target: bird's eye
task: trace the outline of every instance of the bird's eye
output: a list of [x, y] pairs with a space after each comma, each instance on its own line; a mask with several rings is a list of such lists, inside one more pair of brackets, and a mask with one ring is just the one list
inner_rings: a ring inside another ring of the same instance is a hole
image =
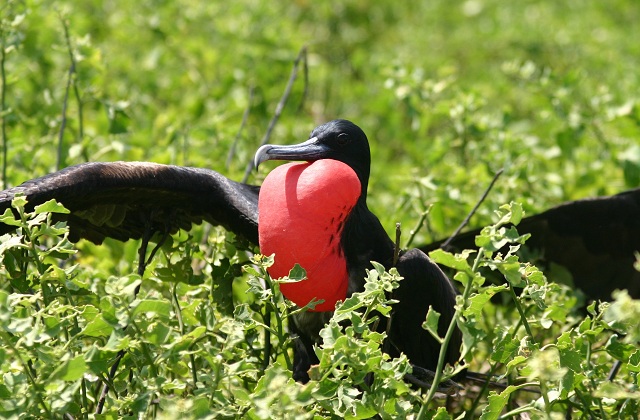
[[349, 138], [348, 134], [344, 133], [340, 133], [337, 137], [337, 143], [342, 146], [343, 146], [348, 142]]

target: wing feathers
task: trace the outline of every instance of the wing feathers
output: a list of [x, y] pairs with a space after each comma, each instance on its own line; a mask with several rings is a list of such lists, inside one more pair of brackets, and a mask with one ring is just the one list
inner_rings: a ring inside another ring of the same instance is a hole
[[[627, 289], [632, 296], [640, 299], [640, 273], [634, 269], [635, 253], [640, 251], [640, 189], [634, 189], [613, 196], [584, 199], [566, 203], [536, 215], [524, 218], [517, 227], [519, 233], [532, 233], [531, 238], [527, 242], [527, 247], [536, 251], [541, 255], [540, 268], [550, 267], [555, 264], [566, 268], [571, 275], [574, 284], [581, 289], [591, 298], [609, 300], [614, 289]], [[450, 243], [453, 250], [475, 249], [475, 236], [479, 234], [479, 229], [460, 234]], [[420, 247], [425, 253], [438, 248], [444, 240]]]
[[257, 244], [257, 200], [259, 187], [235, 182], [211, 170], [141, 162], [112, 162], [108, 163], [89, 163], [73, 166], [43, 177], [28, 181], [17, 187], [0, 192], [0, 212], [9, 207], [15, 194], [22, 193], [27, 196], [31, 207], [53, 198], [65, 205], [73, 213], [66, 218], [70, 227], [72, 241], [83, 237], [98, 243], [108, 236], [121, 240], [141, 237], [147, 222], [153, 230], [175, 232], [178, 228], [187, 229], [194, 223], [198, 224], [205, 220], [213, 224], [221, 225]]

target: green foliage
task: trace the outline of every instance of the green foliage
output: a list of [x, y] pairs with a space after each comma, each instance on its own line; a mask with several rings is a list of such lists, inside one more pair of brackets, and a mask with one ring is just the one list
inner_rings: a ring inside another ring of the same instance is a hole
[[[462, 290], [455, 320], [464, 333], [463, 364], [511, 384], [504, 390], [467, 389], [448, 407], [431, 388], [422, 394], [401, 380], [410, 367], [404, 358], [393, 360], [383, 354], [385, 336], [372, 330], [380, 316], [393, 316], [393, 304], [384, 295], [399, 281], [393, 273], [371, 270], [365, 292], [346, 301], [324, 330], [312, 381], [304, 386], [291, 381], [291, 343], [284, 331], [293, 309], [277, 292], [280, 281], [299, 281], [305, 274], [298, 269], [287, 279], [269, 279], [264, 273], [270, 257], [250, 260], [232, 234], [200, 227], [176, 234], [158, 253], [142, 277], [135, 273], [139, 242], [71, 245], [54, 214], [65, 210], [52, 203], [25, 212], [22, 198], [0, 220], [17, 228], [15, 234], [0, 237], [0, 410], [5, 417], [88, 417], [96, 410], [105, 381], [117, 391], [106, 395], [103, 417], [294, 417], [455, 417], [459, 412], [491, 419], [527, 411], [534, 417], [561, 416], [570, 409], [574, 417], [637, 417], [640, 361], [638, 302], [619, 292], [611, 303], [592, 303], [585, 313], [582, 298], [515, 255], [526, 238], [506, 223], [566, 200], [613, 193], [637, 186], [640, 178], [639, 15], [635, 1], [583, 2], [470, 0], [415, 2], [320, 2], [80, 1], [7, 0], [0, 7], [2, 186], [12, 186], [64, 166], [86, 161], [145, 160], [212, 168], [239, 180], [273, 115], [300, 48], [308, 45], [306, 87], [302, 67], [270, 140], [279, 144], [302, 140], [316, 123], [337, 117], [353, 119], [370, 135], [373, 162], [368, 203], [391, 233], [396, 222], [417, 227], [411, 235], [413, 245], [446, 236], [459, 224], [500, 167], [506, 170], [471, 223], [488, 226], [477, 240], [482, 251], [457, 255], [435, 252], [431, 257], [454, 269]], [[430, 311], [424, 325], [433, 335], [438, 314]], [[445, 379], [461, 367], [443, 368], [435, 377]], [[607, 380], [614, 360], [622, 363], [615, 379]], [[514, 200], [523, 204], [504, 207], [496, 220], [492, 210]], [[495, 254], [503, 243], [512, 247], [506, 255]], [[108, 370], [123, 354], [112, 380]], [[501, 280], [494, 285], [487, 278], [496, 272]]]
[[[3, 381], [0, 385], [0, 407], [3, 417], [24, 413], [35, 416], [84, 416], [96, 410], [104, 381], [115, 390], [106, 396], [104, 416], [170, 416], [176, 413], [192, 418], [217, 417], [280, 418], [284, 417], [347, 418], [429, 416], [449, 418], [434, 398], [444, 365], [436, 372], [430, 392], [423, 394], [404, 380], [413, 369], [404, 355], [394, 360], [384, 353], [386, 334], [376, 331], [380, 317], [393, 317], [393, 302], [387, 296], [402, 280], [394, 269], [387, 273], [377, 262], [367, 275], [365, 289], [342, 302], [320, 334], [322, 341], [316, 351], [320, 362], [310, 370], [310, 383], [302, 386], [291, 379], [290, 337], [285, 333], [289, 315], [300, 311], [279, 294], [279, 283], [304, 280], [306, 272], [295, 266], [289, 278], [271, 280], [266, 272], [274, 257], [255, 256], [244, 269], [249, 276], [242, 301], [230, 296], [220, 300], [235, 300], [232, 312], [211, 297], [222, 298], [216, 282], [230, 280], [215, 275], [242, 263], [242, 253], [206, 254], [207, 246], [220, 251], [224, 245], [211, 242], [196, 247], [192, 238], [179, 234], [164, 248], [150, 275], [142, 277], [136, 274], [100, 278], [77, 265], [59, 264], [76, 253], [66, 239], [67, 227], [52, 221], [52, 212], [67, 211], [53, 201], [26, 212], [24, 198], [14, 200], [17, 217], [8, 211], [1, 217], [17, 227], [16, 233], [2, 237], [3, 290], [0, 294]], [[501, 391], [462, 392], [452, 410], [480, 414], [482, 418], [497, 418], [514, 403], [512, 414], [526, 412], [543, 417], [571, 410], [579, 415], [601, 417], [638, 411], [640, 359], [638, 340], [640, 304], [621, 291], [611, 304], [591, 305], [583, 317], [578, 300], [566, 286], [547, 282], [543, 274], [513, 254], [519, 245], [513, 245], [507, 255], [496, 254], [496, 244], [519, 244], [524, 238], [504, 226], [520, 219], [521, 206], [513, 204], [501, 207], [497, 223], [484, 229], [476, 241], [483, 244], [479, 252], [454, 255], [441, 251], [432, 252], [432, 259], [459, 271], [455, 277], [464, 287], [453, 322], [464, 331], [463, 364], [476, 371], [481, 365], [495, 379], [513, 384]], [[483, 267], [502, 273], [505, 285], [487, 285]], [[439, 315], [430, 310], [424, 326], [437, 336], [433, 323]], [[506, 295], [514, 306], [494, 306], [495, 295]], [[619, 373], [613, 381], [608, 376], [614, 361], [620, 361]], [[115, 376], [109, 372], [117, 359], [122, 360]], [[196, 264], [205, 267], [198, 272], [184, 267]], [[451, 336], [440, 337], [445, 346]]]
[[[443, 251], [435, 251], [430, 254], [435, 261], [459, 270], [455, 278], [465, 285], [461, 306], [456, 313], [456, 319], [465, 333], [464, 344], [467, 362], [485, 361], [487, 371], [513, 384], [500, 392], [491, 391], [481, 417], [488, 419], [498, 418], [510, 403], [518, 402], [518, 408], [511, 411], [512, 414], [528, 411], [537, 417], [552, 416], [569, 410], [578, 415], [599, 418], [607, 418], [620, 412], [629, 415], [638, 411], [636, 359], [638, 355], [638, 301], [631, 300], [626, 292], [617, 293], [611, 304], [590, 305], [586, 317], [581, 311], [579, 300], [570, 288], [561, 284], [548, 282], [543, 273], [530, 263], [522, 262], [515, 253], [527, 237], [518, 235], [515, 227], [507, 228], [503, 225], [519, 223], [523, 211], [519, 204], [514, 203], [501, 207], [497, 214], [499, 222], [485, 228], [475, 240], [480, 248], [472, 266], [467, 263], [468, 254], [451, 255]], [[503, 312], [490, 303], [496, 293], [508, 294], [515, 308], [517, 321], [505, 325]], [[486, 278], [481, 274], [483, 267], [499, 272], [507, 283], [499, 286], [491, 285], [485, 286]], [[539, 390], [540, 397], [523, 405], [517, 391], [534, 387]], [[608, 377], [615, 361], [620, 362], [620, 371], [614, 380]], [[503, 255], [495, 251], [510, 243], [508, 254]], [[479, 404], [477, 399], [472, 406], [474, 410]]]

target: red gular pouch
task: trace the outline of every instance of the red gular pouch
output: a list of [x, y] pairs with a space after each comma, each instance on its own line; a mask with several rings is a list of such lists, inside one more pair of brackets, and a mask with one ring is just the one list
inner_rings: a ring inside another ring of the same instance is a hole
[[347, 264], [340, 241], [346, 220], [361, 194], [360, 181], [351, 167], [339, 161], [328, 159], [323, 159], [313, 162], [284, 164], [270, 172], [261, 186], [258, 205], [259, 212], [258, 225], [260, 250], [263, 255], [275, 254], [275, 264], [267, 270], [272, 278], [287, 276], [291, 268], [297, 263], [307, 271], [307, 279], [296, 283], [281, 284], [280, 288], [284, 296], [300, 307], [307, 305], [313, 299], [325, 301], [312, 310], [321, 312], [334, 310], [336, 302], [346, 298], [348, 282]]

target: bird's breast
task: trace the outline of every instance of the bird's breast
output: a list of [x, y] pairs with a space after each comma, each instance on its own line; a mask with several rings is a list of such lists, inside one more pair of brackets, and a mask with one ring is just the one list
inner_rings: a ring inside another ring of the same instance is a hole
[[300, 282], [280, 284], [283, 295], [299, 306], [305, 306], [313, 299], [325, 301], [315, 307], [314, 311], [332, 311], [336, 302], [346, 297], [348, 280], [348, 270], [341, 243], [341, 235], [347, 218], [359, 198], [361, 187], [357, 175], [348, 165], [334, 160], [325, 159], [309, 163], [292, 163], [280, 166], [268, 174], [260, 190], [258, 206], [259, 210], [258, 225], [260, 250], [265, 255], [275, 254], [275, 263], [269, 270], [270, 275], [275, 278], [286, 276], [297, 262], [307, 271], [307, 279]]

